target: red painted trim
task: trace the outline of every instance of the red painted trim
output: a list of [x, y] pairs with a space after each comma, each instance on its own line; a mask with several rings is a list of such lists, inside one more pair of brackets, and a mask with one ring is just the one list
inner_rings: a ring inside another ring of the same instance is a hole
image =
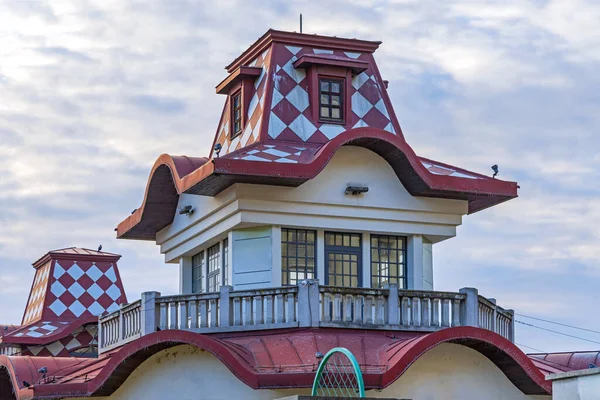
[[262, 73], [262, 68], [258, 67], [240, 66], [232, 73], [225, 79], [216, 86], [216, 94], [229, 94], [233, 86], [237, 84], [245, 78], [254, 78], [258, 76]]
[[351, 39], [318, 35], [303, 34], [294, 32], [286, 32], [270, 29], [230, 64], [226, 68], [229, 73], [233, 72], [238, 67], [249, 62], [265, 50], [270, 45], [274, 42], [280, 42], [285, 44], [304, 47], [305, 46], [319, 48], [336, 49], [349, 52], [374, 53], [382, 42], [378, 41], [368, 41], [356, 39]]
[[345, 68], [349, 69], [356, 74], [358, 74], [368, 69], [369, 63], [362, 61], [349, 58], [326, 56], [315, 54], [310, 54], [308, 53], [303, 55], [293, 63], [294, 68], [306, 68], [313, 65]]
[[386, 154], [380, 155], [384, 158], [388, 157], [393, 158], [395, 152], [403, 153], [410, 165], [410, 170], [395, 171], [399, 174], [413, 174], [413, 178], [421, 179], [425, 187], [416, 191], [408, 190], [415, 196], [428, 196], [434, 191], [434, 197], [460, 198], [467, 199], [468, 195], [489, 197], [484, 203], [477, 202], [480, 198], [472, 199], [475, 206], [470, 205], [469, 214], [518, 196], [517, 195], [517, 183], [495, 179], [469, 179], [433, 174], [424, 167], [416, 154], [402, 137], [380, 129], [367, 127], [348, 130], [322, 146], [314, 158], [308, 163], [274, 163], [250, 161], [225, 157], [214, 159], [191, 172], [187, 169], [184, 177], [175, 167], [174, 159], [167, 155], [161, 155], [154, 165], [151, 172], [142, 207], [117, 226], [117, 237], [121, 237], [141, 221], [148, 195], [155, 171], [162, 166], [166, 166], [170, 169], [173, 183], [179, 195], [215, 173], [214, 179], [233, 179], [224, 175], [234, 175], [233, 180], [251, 176], [257, 176], [275, 179], [292, 179], [300, 183], [313, 178], [322, 170], [340, 147], [347, 144], [353, 144], [362, 139], [373, 139], [386, 144]]
[[[132, 371], [119, 370], [119, 366], [126, 365], [128, 360], [138, 353], [147, 349], [152, 349], [145, 357], [149, 357], [166, 348], [184, 344], [189, 344], [208, 351], [218, 359], [240, 380], [253, 389], [264, 389], [303, 388], [310, 387], [315, 374], [311, 372], [285, 373], [259, 373], [252, 366], [253, 358], [249, 351], [246, 359], [241, 355], [246, 349], [236, 347], [234, 352], [232, 345], [211, 336], [176, 330], [168, 330], [151, 334], [130, 343], [117, 350], [95, 378], [85, 383], [39, 384], [33, 387], [33, 396], [38, 397], [62, 396], [66, 397], [89, 396], [98, 391], [114, 373], [122, 380], [116, 384], [115, 389], [123, 383]], [[473, 327], [448, 328], [405, 341], [398, 349], [396, 354], [400, 354], [384, 373], [364, 373], [365, 386], [369, 389], [382, 389], [392, 384], [415, 362], [425, 353], [442, 343], [452, 343], [459, 344], [467, 340], [492, 346], [514, 361], [512, 365], [501, 364], [496, 366], [503, 371], [516, 366], [541, 389], [551, 395], [551, 382], [545, 380], [544, 375], [524, 353], [514, 344], [493, 332]], [[10, 373], [13, 383], [18, 380], [16, 372], [7, 356], [0, 356], [0, 366], [6, 366]], [[63, 369], [63, 373], [67, 376], [91, 364], [87, 364]], [[17, 389], [19, 399], [23, 398], [22, 391]], [[31, 395], [31, 388], [24, 395]], [[167, 347], [163, 346], [151, 347], [167, 343]], [[392, 355], [391, 361], [397, 356]]]
[[149, 192], [153, 177], [157, 169], [164, 166], [168, 167], [171, 173], [173, 183], [178, 193], [182, 193], [214, 172], [214, 164], [207, 159], [190, 159], [186, 157], [189, 161], [188, 165], [181, 165], [185, 163], [180, 163], [180, 168], [178, 169], [174, 158], [167, 154], [162, 154], [156, 161], [151, 170], [150, 175], [141, 206], [128, 217], [119, 224], [116, 229], [117, 237], [121, 237], [139, 223], [142, 219], [147, 202]]
[[[46, 345], [71, 335], [74, 331], [82, 326], [92, 323], [97, 323], [98, 317], [92, 316], [88, 317], [83, 317], [70, 321], [61, 321], [70, 323], [67, 325], [58, 324], [56, 318], [50, 322], [59, 325], [59, 329], [51, 334], [36, 338], [25, 336], [17, 337], [10, 334], [1, 338], [0, 342], [7, 344], [32, 345]], [[46, 321], [46, 319], [41, 318], [33, 322], [31, 322], [17, 330], [13, 331], [15, 334], [25, 330], [32, 325], [38, 325], [42, 319], [42, 321]]]
[[80, 261], [78, 260], [87, 261], [91, 260], [94, 261], [110, 261], [117, 262], [121, 257], [121, 255], [112, 253], [108, 253], [102, 252], [102, 254], [86, 254], [66, 253], [55, 250], [56, 251], [50, 251], [43, 256], [32, 264], [34, 268], [38, 268], [50, 260], [73, 260]]

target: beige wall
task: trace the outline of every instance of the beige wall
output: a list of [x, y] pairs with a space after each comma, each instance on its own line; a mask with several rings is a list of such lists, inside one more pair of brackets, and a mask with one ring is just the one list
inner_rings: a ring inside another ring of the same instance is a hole
[[[219, 361], [211, 354], [186, 345], [163, 351], [144, 362], [109, 399], [131, 399], [160, 400], [166, 399], [191, 400], [234, 399], [255, 400], [274, 399], [295, 394], [308, 394], [309, 390], [252, 390], [240, 381]], [[467, 400], [472, 399], [501, 400], [550, 399], [550, 396], [525, 396], [513, 385], [493, 363], [472, 349], [454, 344], [442, 344], [427, 353], [414, 363], [407, 372], [388, 388], [379, 392], [371, 390], [366, 393], [370, 397], [407, 398], [417, 400]]]
[[550, 375], [548, 378], [552, 380], [553, 396], [553, 400], [600, 400], [600, 369], [594, 368], [592, 369], [580, 370]]

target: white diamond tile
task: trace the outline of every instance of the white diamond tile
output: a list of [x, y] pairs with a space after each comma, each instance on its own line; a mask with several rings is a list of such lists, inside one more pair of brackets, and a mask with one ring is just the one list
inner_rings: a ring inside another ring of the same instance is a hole
[[45, 347], [55, 356], [58, 355], [62, 350], [63, 352], [64, 347], [60, 341], [56, 341]]
[[293, 88], [286, 96], [286, 99], [293, 105], [302, 113], [309, 105], [309, 97], [307, 92], [302, 87], [298, 85]]
[[345, 129], [343, 126], [335, 124], [324, 124], [318, 129], [330, 140], [336, 137], [341, 133], [345, 131]]
[[362, 127], [366, 127], [368, 126], [365, 121], [364, 122], [361, 118], [353, 127], [353, 129], [356, 128]]
[[71, 350], [82, 346], [80, 342], [75, 338], [74, 338], [65, 346], [67, 350]]
[[55, 295], [56, 297], [60, 297], [66, 290], [66, 289], [59, 281], [55, 281], [51, 286], [51, 290], [50, 288], [51, 293]]
[[30, 337], [37, 338], [44, 336], [44, 334], [36, 331], [29, 331], [26, 335]]
[[76, 282], [67, 289], [75, 298], [79, 298], [85, 291], [85, 289], [78, 283]]
[[281, 157], [286, 157], [290, 155], [288, 152], [280, 151], [282, 150], [272, 149], [267, 149], [262, 152], [269, 154]]
[[356, 89], [358, 90], [368, 79], [369, 81], [369, 76], [364, 72], [363, 72], [353, 78], [352, 81], [352, 86]]
[[88, 270], [86, 273], [95, 283], [103, 274], [100, 270], [96, 265], [92, 265]]
[[117, 303], [113, 303], [105, 310], [110, 313], [111, 312], [115, 311], [119, 309], [119, 305]]
[[88, 308], [88, 310], [92, 315], [97, 316], [103, 313], [105, 310], [96, 300], [95, 302], [91, 304]]
[[361, 53], [345, 52], [344, 53], [345, 55], [350, 58], [356, 59], [360, 57], [361, 55]]
[[291, 46], [286, 46], [288, 45], [284, 46], [293, 54], [296, 55], [302, 48], [303, 47]]
[[271, 112], [270, 114], [268, 132], [269, 136], [275, 139], [277, 138], [286, 127], [285, 123], [278, 118], [275, 114], [276, 113]]
[[29, 351], [35, 356], [36, 356], [43, 350], [44, 346], [36, 346], [34, 347], [29, 347]]
[[256, 93], [255, 93], [250, 102], [248, 108], [248, 118], [251, 118], [258, 104], [258, 97]]
[[275, 107], [284, 97], [278, 90], [274, 88], [272, 94], [272, 101], [271, 108]]
[[292, 160], [285, 158], [278, 158], [280, 159], [276, 159], [275, 162], [282, 163], [298, 163], [298, 161]]
[[121, 291], [117, 286], [113, 284], [106, 290], [107, 295], [110, 297], [112, 298], [110, 299], [117, 300], [121, 295]]
[[333, 54], [333, 50], [319, 49], [313, 49], [313, 52], [316, 54]]
[[67, 308], [63, 302], [58, 299], [56, 299], [49, 307], [54, 313], [55, 315], [59, 316], [63, 314], [66, 310]]
[[77, 317], [81, 316], [86, 310], [86, 308], [77, 300], [76, 300], [67, 308]]
[[73, 264], [72, 266], [68, 268], [67, 273], [68, 274], [74, 279], [77, 280], [82, 276], [84, 275], [84, 271], [76, 264]]
[[376, 109], [380, 111], [387, 119], [390, 119], [387, 109], [383, 100], [383, 98], [381, 98], [375, 105]]
[[266, 74], [266, 69], [264, 68], [262, 68], [262, 71], [258, 78], [256, 79], [254, 83], [254, 86], [255, 90], [259, 86], [263, 79]]
[[116, 274], [113, 266], [111, 264], [111, 267], [107, 270], [105, 274], [108, 279], [112, 282], [115, 283], [117, 280]]
[[306, 74], [305, 70], [300, 68], [298, 69], [294, 68], [293, 64], [296, 60], [293, 58], [287, 62], [282, 68], [290, 77], [296, 81], [296, 83], [299, 83], [305, 78]]
[[391, 133], [396, 134], [395, 130], [391, 122], [383, 129]]
[[46, 325], [42, 325], [40, 328], [50, 332], [52, 332], [58, 329], [58, 327], [48, 324], [44, 324]]
[[363, 96], [359, 92], [355, 92], [352, 96], [352, 110], [359, 118], [363, 118], [374, 106]]
[[260, 161], [262, 162], [269, 161], [271, 160], [265, 159], [257, 156], [251, 155], [247, 155], [249, 156], [245, 156], [241, 159], [248, 161]]
[[65, 272], [64, 268], [57, 262], [56, 261], [53, 273], [53, 276], [55, 279], [59, 279]]
[[307, 141], [314, 133], [318, 129], [301, 113], [288, 127], [299, 137], [304, 141]]

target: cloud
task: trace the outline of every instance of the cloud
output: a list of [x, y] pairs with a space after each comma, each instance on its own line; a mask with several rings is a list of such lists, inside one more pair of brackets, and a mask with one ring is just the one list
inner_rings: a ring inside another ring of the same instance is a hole
[[[177, 267], [164, 264], [155, 244], [114, 240], [114, 227], [141, 203], [150, 167], [160, 153], [207, 156], [224, 100], [213, 89], [225, 76], [223, 68], [269, 28], [298, 31], [298, 14], [303, 12], [305, 32], [384, 41], [376, 55], [384, 79], [390, 80], [390, 94], [407, 139], [418, 154], [491, 175], [490, 165], [499, 164], [501, 178], [519, 181], [521, 198], [465, 218], [456, 238], [434, 246], [436, 288], [454, 290], [469, 285], [515, 309], [590, 326], [597, 292], [600, 227], [600, 160], [597, 135], [600, 125], [597, 69], [600, 57], [599, 5], [592, 1], [514, 0], [503, 2], [464, 0], [331, 1], [321, 2], [159, 0], [94, 2], [85, 0], [19, 2], [0, 0], [0, 43], [0, 282], [1, 322], [19, 322], [33, 274], [28, 265], [49, 249], [76, 245], [93, 248], [102, 243], [106, 250], [123, 254], [120, 268], [130, 300], [147, 290], [177, 292]], [[588, 344], [559, 338], [519, 326], [520, 342], [547, 350], [584, 347]]]

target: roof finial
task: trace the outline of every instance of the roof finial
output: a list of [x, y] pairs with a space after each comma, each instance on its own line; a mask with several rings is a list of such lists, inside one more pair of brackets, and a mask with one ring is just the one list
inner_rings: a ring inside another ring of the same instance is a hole
[[300, 33], [304, 32], [303, 31], [302, 22], [302, 13], [300, 13], [300, 19], [299, 17], [300, 25]]

